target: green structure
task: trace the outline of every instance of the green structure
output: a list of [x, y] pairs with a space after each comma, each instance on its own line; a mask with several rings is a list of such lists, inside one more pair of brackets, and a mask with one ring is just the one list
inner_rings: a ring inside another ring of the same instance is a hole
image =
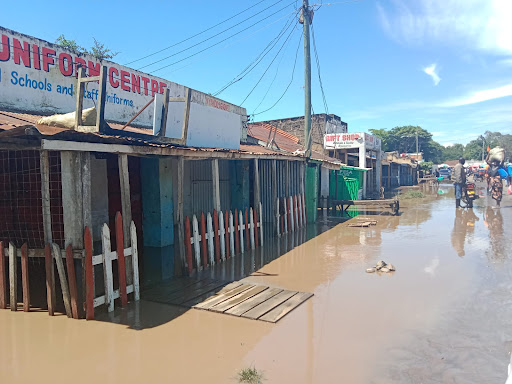
[[306, 207], [307, 223], [311, 223], [316, 222], [317, 216], [318, 199], [319, 177], [319, 166], [316, 162], [311, 162], [306, 165], [305, 180], [305, 193]]
[[359, 199], [359, 191], [363, 184], [363, 179], [365, 170], [357, 168], [341, 166], [340, 170], [332, 171], [331, 170], [329, 188], [329, 198], [335, 200], [355, 200]]

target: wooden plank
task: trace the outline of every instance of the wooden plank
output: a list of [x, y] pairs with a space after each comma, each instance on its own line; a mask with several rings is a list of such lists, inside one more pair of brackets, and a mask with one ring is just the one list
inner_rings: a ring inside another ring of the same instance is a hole
[[[123, 222], [122, 216], [120, 212], [117, 212], [115, 219], [116, 241], [116, 250], [118, 262], [118, 273], [119, 289], [122, 307], [125, 307], [127, 304], [127, 293], [126, 288], [127, 284], [126, 267], [124, 252], [124, 248], [123, 244], [125, 243], [124, 239]], [[126, 232], [129, 233], [129, 230]]]
[[228, 291], [220, 293], [205, 301], [201, 303], [193, 307], [195, 308], [204, 309], [208, 309], [243, 292], [255, 286], [254, 285], [248, 284], [242, 284], [242, 285]]
[[203, 302], [212, 297], [223, 293], [229, 291], [242, 285], [244, 284], [240, 282], [234, 282], [226, 285], [220, 290], [216, 292], [216, 289], [211, 290], [183, 303], [181, 304], [184, 306], [189, 307], [193, 307], [198, 304]]
[[101, 132], [103, 128], [104, 117], [105, 111], [106, 97], [107, 91], [106, 93], [107, 79], [107, 66], [101, 66], [99, 75], [98, 104], [97, 118], [96, 125], [97, 129]]
[[279, 227], [278, 223], [275, 218], [278, 217], [279, 213], [278, 206], [277, 183], [277, 160], [272, 160], [272, 172], [271, 177], [272, 183], [271, 188], [272, 196], [273, 216], [274, 234], [275, 232], [278, 236], [279, 234]]
[[75, 320], [79, 318], [78, 309], [78, 301], [77, 303], [78, 298], [77, 287], [73, 254], [71, 245], [66, 246], [66, 256], [67, 274], [69, 285], [71, 305], [72, 316]]
[[[128, 164], [128, 156], [124, 154], [120, 154], [118, 157], [118, 162], [120, 183], [121, 195], [121, 204], [122, 208], [121, 212], [122, 216], [122, 225], [123, 233], [130, 234], [130, 224], [132, 220], [132, 215], [130, 191], [129, 169]], [[132, 259], [127, 259], [125, 263], [126, 267], [125, 269], [129, 271], [128, 275], [125, 271], [125, 279], [129, 285], [132, 284]], [[123, 238], [123, 244], [124, 248], [130, 248], [130, 240], [127, 236]]]
[[216, 280], [212, 280], [207, 284], [201, 287], [187, 291], [184, 292], [178, 300], [176, 300], [176, 304], [182, 305], [186, 302], [193, 300], [198, 297], [206, 294], [226, 285], [228, 282]]
[[27, 245], [28, 244], [24, 243], [21, 248], [21, 260], [22, 278], [23, 308], [24, 312], [30, 312], [30, 296], [29, 279], [28, 256], [27, 249]]
[[[203, 267], [206, 268], [208, 264], [207, 241], [206, 240], [207, 233], [206, 235], [206, 221], [205, 216], [203, 212], [201, 212], [201, 241], [202, 253]], [[198, 263], [198, 268], [200, 271], [199, 265]]]
[[213, 232], [212, 217], [210, 213], [208, 211], [207, 218], [207, 226], [208, 240], [208, 244], [209, 262], [210, 266], [214, 266], [214, 237]]
[[207, 278], [200, 280], [195, 280], [194, 283], [187, 286], [182, 289], [180, 289], [168, 294], [163, 294], [154, 298], [160, 302], [167, 303], [176, 304], [187, 300], [182, 300], [182, 297], [188, 292], [199, 292], [198, 294], [189, 298], [192, 298], [200, 294], [202, 290], [206, 289], [207, 292], [211, 289], [204, 288], [210, 286], [212, 282], [218, 283], [218, 281]]
[[56, 301], [55, 285], [54, 270], [53, 261], [50, 244], [45, 245], [45, 263], [46, 285], [48, 311], [50, 316], [54, 316]]
[[276, 322], [311, 297], [314, 294], [303, 292], [299, 292], [289, 299], [273, 309], [258, 319], [259, 320], [275, 323]]
[[0, 243], [0, 309], [6, 309], [7, 307], [7, 279], [5, 271], [5, 261], [4, 248], [4, 244], [1, 240]]
[[187, 87], [185, 87], [185, 104], [183, 120], [182, 133], [181, 142], [184, 146], [186, 144], [187, 136], [188, 135], [189, 121], [191, 102], [191, 89]]
[[186, 258], [188, 266], [188, 273], [190, 276], [193, 272], [192, 252], [191, 241], [191, 237], [190, 220], [188, 216], [185, 219], [185, 242]]
[[284, 210], [284, 214], [283, 218], [284, 224], [284, 232], [287, 233], [288, 233], [289, 221], [288, 209], [287, 198], [285, 197], [283, 198]]
[[177, 271], [180, 275], [184, 273], [185, 269], [189, 266], [187, 266], [184, 243], [185, 239], [184, 230], [184, 215], [183, 211], [184, 201], [184, 156], [178, 157], [177, 184], [177, 194], [176, 217], [176, 221], [178, 230], [179, 256], [180, 265]]
[[268, 289], [268, 286], [255, 286], [237, 295], [214, 306], [209, 308], [209, 310], [217, 312], [223, 312], [235, 306], [256, 295]]
[[289, 222], [290, 231], [293, 232], [294, 232], [295, 228], [295, 223], [293, 211], [293, 198], [291, 195], [289, 198], [288, 208], [289, 210]]
[[65, 307], [66, 314], [70, 319], [72, 316], [71, 306], [70, 299], [69, 288], [63, 262], [60, 256], [60, 250], [57, 244], [52, 243], [52, 254], [57, 266], [61, 288], [63, 296], [64, 305]]
[[253, 211], [253, 219], [254, 233], [253, 235], [254, 239], [255, 247], [258, 247], [259, 246], [258, 229], [258, 219], [257, 210], [255, 207]]
[[217, 159], [212, 159], [211, 162], [212, 168], [212, 172], [213, 194], [213, 206], [214, 210], [218, 212], [221, 210], [220, 199], [220, 187], [219, 164], [219, 160]]
[[166, 129], [168, 116], [169, 106], [169, 97], [170, 89], [167, 87], [165, 90], [163, 98], [163, 111], [160, 129], [158, 136], [166, 137]]
[[254, 199], [253, 203], [254, 207], [259, 207], [260, 201], [261, 203], [260, 194], [260, 189], [259, 168], [259, 163], [258, 158], [254, 158], [254, 179], [253, 177], [254, 185]]
[[262, 292], [227, 310], [225, 313], [237, 316], [240, 316], [264, 302], [274, 296], [284, 291], [278, 288], [270, 288]]
[[84, 84], [82, 80], [85, 76], [85, 70], [83, 67], [79, 67], [77, 71], [78, 73], [76, 88], [76, 97], [75, 120], [75, 129], [82, 125], [82, 116], [83, 104], [84, 88]]
[[281, 236], [280, 225], [280, 216], [279, 212], [280, 208], [280, 200], [278, 197], [275, 202], [276, 207], [275, 212], [275, 221], [276, 233], [279, 238]]
[[86, 291], [86, 320], [94, 320], [94, 307], [93, 303], [94, 297], [94, 277], [92, 257], [93, 250], [91, 233], [89, 227], [86, 227], [84, 233], [84, 243], [86, 255], [85, 258], [85, 269]]
[[254, 215], [252, 207], [251, 207], [249, 211], [249, 215], [250, 223], [249, 221], [250, 235], [250, 243], [251, 249], [255, 249], [255, 238], [254, 233], [255, 235], [254, 228], [255, 230], [254, 219]]
[[238, 221], [239, 219], [237, 209], [235, 209], [234, 218], [234, 230], [235, 246], [236, 254], [239, 254], [240, 252], [239, 239], [239, 230], [240, 230]]
[[229, 242], [230, 235], [229, 237], [230, 232], [229, 217], [227, 209], [224, 214], [225, 214], [224, 222], [225, 228], [224, 232], [225, 238], [225, 244], [226, 258], [228, 258], [229, 260], [230, 254], [230, 240]]
[[260, 233], [260, 238], [261, 246], [265, 245], [264, 244], [264, 240], [263, 223], [262, 204], [260, 201], [259, 208], [259, 215]]
[[250, 249], [249, 232], [248, 215], [248, 211], [246, 207], [245, 212], [245, 235], [246, 243], [245, 247], [248, 251]]
[[10, 311], [17, 311], [17, 267], [16, 248], [11, 241], [9, 244], [9, 272], [10, 294]]
[[233, 222], [233, 214], [230, 210], [229, 215], [229, 236], [230, 240], [229, 241], [230, 247], [230, 251], [232, 256], [235, 256], [235, 248], [234, 244], [235, 240], [235, 230]]
[[43, 221], [44, 243], [47, 244], [52, 242], [52, 227], [51, 222], [50, 201], [49, 178], [49, 156], [48, 151], [40, 151], [40, 169], [41, 173], [42, 211]]
[[107, 307], [108, 312], [112, 312], [114, 309], [113, 286], [112, 261], [110, 256], [111, 252], [110, 229], [105, 223], [102, 228], [102, 241], [103, 263], [104, 280], [105, 290], [105, 304]]
[[239, 213], [239, 227], [240, 245], [240, 249], [241, 253], [244, 253], [244, 233], [243, 214], [241, 209], [238, 213]]
[[[201, 264], [201, 260], [200, 245], [201, 238], [199, 234], [198, 223], [196, 215], [193, 215], [192, 224], [194, 247], [194, 253], [196, 264], [196, 266], [198, 271], [202, 270]], [[193, 261], [191, 261], [191, 265], [189, 265], [189, 271], [194, 269], [193, 268]]]
[[219, 231], [220, 245], [221, 256], [222, 260], [226, 260], [226, 251], [225, 234], [224, 215], [221, 210], [218, 216], [219, 227]]
[[140, 300], [140, 294], [139, 271], [139, 263], [137, 238], [137, 234], [135, 224], [132, 220], [130, 227], [130, 233], [132, 257], [133, 273], [133, 290], [135, 302]]
[[256, 306], [250, 310], [244, 313], [243, 316], [244, 317], [252, 319], [257, 319], [265, 314], [291, 297], [298, 292], [293, 291], [289, 291], [285, 290], [277, 294], [271, 298], [267, 300]]
[[220, 262], [220, 254], [219, 233], [218, 212], [215, 208], [213, 211], [213, 226], [214, 230], [213, 232], [215, 248], [215, 262], [218, 263]]

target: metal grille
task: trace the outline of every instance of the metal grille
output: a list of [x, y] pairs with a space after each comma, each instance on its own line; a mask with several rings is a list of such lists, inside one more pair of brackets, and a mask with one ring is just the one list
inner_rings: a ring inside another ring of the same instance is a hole
[[[40, 152], [33, 150], [21, 150], [19, 151], [0, 151], [0, 240], [7, 242], [12, 242], [19, 248], [24, 242], [31, 248], [44, 248], [44, 237], [42, 211], [40, 158]], [[50, 154], [50, 192], [53, 240], [62, 246], [64, 237], [60, 167], [60, 159], [59, 152]]]

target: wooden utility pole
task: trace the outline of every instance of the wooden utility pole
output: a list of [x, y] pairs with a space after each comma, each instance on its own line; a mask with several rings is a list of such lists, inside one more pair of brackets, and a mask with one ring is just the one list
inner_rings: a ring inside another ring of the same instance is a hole
[[302, 11], [303, 19], [304, 47], [305, 71], [305, 111], [304, 134], [305, 156], [309, 158], [311, 154], [311, 140], [312, 142], [311, 133], [311, 69], [310, 46], [310, 35], [309, 28], [311, 20], [310, 19], [311, 15], [310, 14], [308, 0], [303, 0], [303, 7]]

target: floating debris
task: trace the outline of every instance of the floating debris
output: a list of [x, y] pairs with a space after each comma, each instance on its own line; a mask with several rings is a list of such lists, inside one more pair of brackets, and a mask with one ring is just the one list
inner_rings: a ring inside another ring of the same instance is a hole
[[381, 260], [373, 267], [365, 269], [367, 273], [381, 272], [386, 273], [393, 272], [397, 269], [391, 264], [387, 264], [385, 261]]

